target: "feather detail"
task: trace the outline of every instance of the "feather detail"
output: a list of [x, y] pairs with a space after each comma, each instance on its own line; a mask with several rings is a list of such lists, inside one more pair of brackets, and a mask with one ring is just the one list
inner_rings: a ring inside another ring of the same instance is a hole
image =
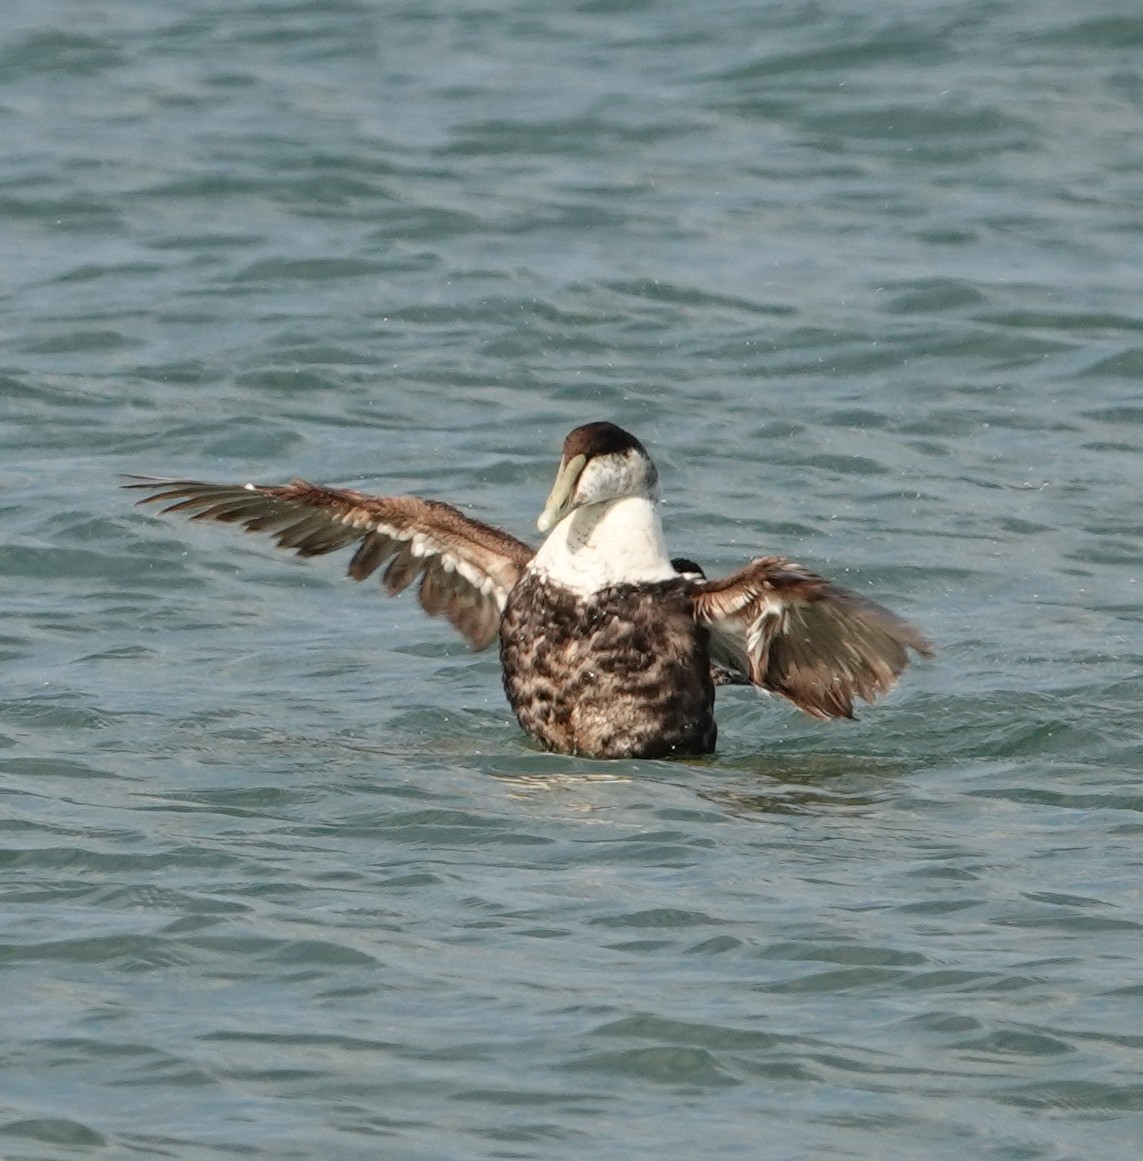
[[852, 718], [855, 696], [871, 703], [889, 690], [909, 661], [909, 649], [924, 657], [932, 656], [932, 646], [914, 627], [881, 605], [835, 585], [784, 557], [759, 557], [739, 571], [723, 579], [697, 581], [691, 591], [696, 620], [711, 632], [711, 660], [747, 676], [752, 683], [786, 698], [809, 714], [821, 718]]
[[321, 487], [298, 479], [284, 486], [210, 484], [196, 481], [131, 477], [138, 481], [124, 486], [149, 492], [140, 503], [164, 503], [162, 511], [186, 513], [192, 519], [241, 524], [247, 531], [271, 533], [279, 547], [292, 549], [303, 558], [325, 554], [356, 543], [358, 547], [349, 563], [348, 576], [361, 582], [389, 561], [382, 580], [388, 593], [395, 596], [420, 576], [419, 601], [427, 614], [445, 617], [478, 650], [494, 642], [507, 597], [533, 555], [533, 549], [503, 531], [466, 516], [450, 505], [410, 496], [378, 497], [347, 489]]

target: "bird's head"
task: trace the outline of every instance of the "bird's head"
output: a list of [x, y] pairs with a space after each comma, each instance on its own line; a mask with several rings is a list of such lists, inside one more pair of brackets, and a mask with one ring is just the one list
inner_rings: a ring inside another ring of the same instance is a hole
[[546, 533], [573, 511], [583, 506], [633, 497], [658, 498], [657, 471], [644, 447], [634, 436], [610, 422], [595, 422], [578, 427], [569, 433], [564, 442], [559, 470], [543, 512], [537, 522], [539, 530]]

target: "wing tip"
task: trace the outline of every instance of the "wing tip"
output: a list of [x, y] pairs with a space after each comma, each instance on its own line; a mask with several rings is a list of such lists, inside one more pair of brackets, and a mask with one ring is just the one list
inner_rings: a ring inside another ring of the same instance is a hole
[[929, 639], [919, 635], [916, 641], [907, 642], [908, 646], [913, 649], [919, 658], [927, 661], [935, 659], [938, 653], [935, 643]]

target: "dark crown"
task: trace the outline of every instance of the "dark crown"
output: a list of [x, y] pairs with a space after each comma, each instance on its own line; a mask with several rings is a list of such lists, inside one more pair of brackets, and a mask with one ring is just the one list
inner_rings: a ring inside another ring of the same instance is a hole
[[598, 456], [636, 450], [644, 455], [647, 454], [641, 443], [631, 434], [610, 422], [594, 422], [576, 428], [567, 435], [563, 447], [563, 459], [569, 461], [576, 456], [581, 455], [588, 459]]

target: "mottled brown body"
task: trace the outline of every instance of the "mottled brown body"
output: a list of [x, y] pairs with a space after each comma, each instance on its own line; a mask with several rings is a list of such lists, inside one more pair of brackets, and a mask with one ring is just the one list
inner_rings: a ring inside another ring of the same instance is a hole
[[511, 591], [499, 630], [505, 692], [522, 727], [551, 750], [597, 758], [659, 757], [674, 754], [703, 754], [713, 751], [717, 732], [713, 714], [714, 695], [706, 630], [695, 622], [689, 581], [681, 579], [641, 586], [619, 585], [585, 597], [529, 571]]

